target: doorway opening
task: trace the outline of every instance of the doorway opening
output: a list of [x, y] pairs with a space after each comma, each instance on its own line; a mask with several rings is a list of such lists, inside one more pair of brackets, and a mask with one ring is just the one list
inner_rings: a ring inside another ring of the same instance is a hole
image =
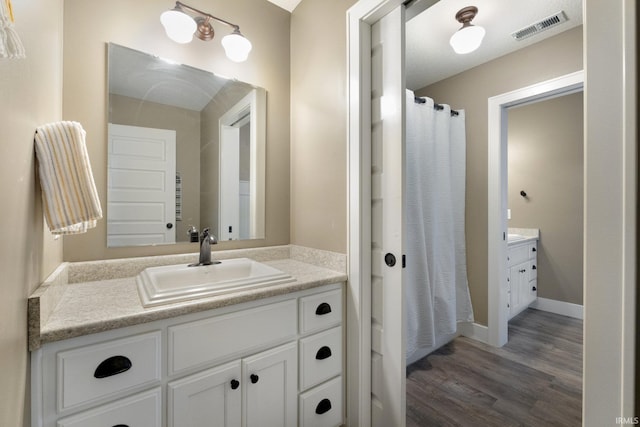
[[499, 348], [508, 341], [508, 312], [505, 308], [508, 304], [507, 270], [504, 263], [507, 258], [507, 236], [508, 232], [507, 221], [507, 161], [508, 133], [507, 128], [509, 108], [524, 105], [581, 91], [584, 85], [584, 71], [579, 71], [490, 98], [488, 102], [488, 250], [488, 343]]

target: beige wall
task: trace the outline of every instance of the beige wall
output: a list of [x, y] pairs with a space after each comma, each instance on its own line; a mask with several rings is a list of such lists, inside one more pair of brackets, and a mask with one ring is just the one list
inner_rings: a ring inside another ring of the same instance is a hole
[[[228, 28], [215, 26], [217, 38], [210, 42], [195, 40], [187, 45], [176, 44], [167, 38], [159, 21], [159, 15], [174, 4], [155, 0], [138, 0], [134, 2], [123, 0], [64, 0], [64, 75], [63, 118], [81, 122], [87, 132], [88, 149], [101, 202], [106, 204], [106, 42], [112, 42], [244, 81], [265, 88], [267, 92], [267, 103], [266, 240], [222, 242], [215, 249], [284, 244], [289, 243], [289, 130], [290, 115], [289, 40], [290, 14], [265, 0], [208, 1], [204, 0], [192, 0], [188, 4], [236, 23], [254, 45], [248, 61], [239, 64], [229, 61], [224, 55], [220, 40]], [[173, 245], [110, 249], [106, 248], [106, 221], [100, 221], [98, 227], [83, 235], [64, 237], [64, 259], [70, 261], [191, 252], [196, 252], [197, 246], [188, 243]]]
[[2, 371], [0, 382], [0, 426], [15, 427], [30, 425], [29, 368], [27, 345], [27, 297], [50, 272], [58, 265], [62, 258], [62, 241], [53, 241], [48, 231], [44, 229], [39, 185], [36, 181], [33, 141], [36, 126], [50, 122], [60, 120], [62, 116], [62, 0], [24, 0], [13, 3], [17, 30], [25, 46], [27, 58], [18, 60], [0, 59], [0, 138], [0, 191], [4, 206], [0, 223], [1, 248], [0, 253], [0, 269], [2, 273], [0, 307], [0, 364]]
[[182, 184], [182, 221], [175, 222], [176, 242], [189, 242], [187, 231], [191, 224], [200, 228], [200, 164], [199, 160], [200, 148], [200, 112], [141, 100], [119, 95], [109, 94], [109, 122], [116, 124], [162, 129], [176, 130], [176, 171], [181, 174]]
[[582, 25], [538, 43], [422, 89], [415, 93], [421, 96], [430, 96], [438, 102], [450, 104], [455, 108], [466, 110], [467, 149], [466, 208], [466, 232], [469, 287], [474, 308], [475, 321], [481, 324], [487, 325], [487, 295], [488, 289], [487, 274], [487, 152], [488, 148], [487, 137], [487, 98], [494, 96], [582, 69]]
[[[509, 227], [528, 228], [539, 228], [541, 233], [537, 254], [538, 270], [537, 286], [539, 297], [583, 305], [583, 162], [583, 92], [572, 94], [508, 110], [508, 204], [511, 211], [511, 219], [508, 223]], [[526, 191], [527, 198], [520, 196], [520, 191]]]
[[343, 253], [347, 251], [347, 155], [346, 52], [346, 11], [357, 1], [353, 0], [305, 0], [293, 11], [291, 23], [291, 142], [291, 242], [295, 244]]

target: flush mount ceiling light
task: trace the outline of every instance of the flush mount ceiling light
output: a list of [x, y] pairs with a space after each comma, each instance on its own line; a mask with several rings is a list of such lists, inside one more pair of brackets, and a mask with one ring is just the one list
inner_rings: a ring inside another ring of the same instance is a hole
[[469, 53], [477, 49], [480, 45], [485, 34], [484, 28], [479, 26], [475, 26], [471, 24], [478, 11], [477, 7], [473, 6], [468, 6], [458, 11], [455, 17], [457, 21], [463, 24], [462, 28], [452, 35], [450, 39], [450, 44], [456, 53], [461, 54]]
[[[222, 38], [221, 43], [225, 50], [226, 56], [231, 60], [235, 62], [242, 62], [246, 60], [252, 48], [251, 42], [241, 34], [239, 26], [222, 19], [196, 9], [181, 2], [177, 1], [173, 9], [166, 11], [161, 14], [160, 20], [165, 29], [167, 36], [174, 41], [182, 44], [191, 42], [194, 35], [200, 39], [206, 41], [212, 40], [215, 33], [210, 21], [213, 20], [233, 28], [231, 33]], [[193, 17], [186, 12], [188, 11], [197, 16]]]

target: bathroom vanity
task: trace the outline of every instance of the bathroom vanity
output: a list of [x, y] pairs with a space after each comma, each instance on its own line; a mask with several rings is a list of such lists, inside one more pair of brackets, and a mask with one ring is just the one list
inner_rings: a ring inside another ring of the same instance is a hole
[[537, 230], [529, 233], [525, 232], [517, 233], [513, 233], [510, 229], [508, 242], [507, 261], [508, 320], [512, 318], [526, 309], [532, 303], [537, 299], [537, 245], [539, 237]]
[[[46, 309], [45, 289], [36, 292], [30, 301], [30, 341], [32, 360], [32, 426], [42, 427], [137, 426], [199, 427], [204, 425], [227, 426], [340, 426], [344, 419], [343, 297], [346, 274], [289, 258], [263, 262], [295, 277], [287, 283], [145, 308], [141, 305], [133, 276], [67, 284], [52, 309]], [[43, 288], [58, 287], [72, 268], [66, 266]], [[40, 321], [36, 332], [35, 309], [38, 304], [40, 313], [48, 316]]]

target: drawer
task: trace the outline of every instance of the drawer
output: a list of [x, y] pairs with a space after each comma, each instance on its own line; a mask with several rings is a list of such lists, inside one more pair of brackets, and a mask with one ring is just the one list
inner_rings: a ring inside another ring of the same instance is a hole
[[529, 245], [521, 245], [509, 247], [508, 252], [508, 266], [516, 265], [529, 259], [529, 254], [530, 250]]
[[342, 320], [342, 289], [337, 289], [332, 291], [322, 293], [300, 298], [300, 333], [303, 334], [328, 328], [340, 324]]
[[534, 259], [529, 261], [529, 269], [528, 267], [529, 273], [529, 280], [533, 280], [537, 278], [537, 259]]
[[529, 294], [532, 299], [535, 299], [537, 296], [537, 281], [536, 279], [529, 281]]
[[334, 427], [339, 426], [343, 423], [342, 384], [342, 377], [338, 377], [300, 395], [299, 399], [300, 427]]
[[247, 352], [260, 349], [272, 344], [277, 344], [295, 338], [297, 327], [297, 307], [295, 298], [291, 300], [218, 316], [174, 326], [168, 327], [168, 367], [170, 375], [195, 367], [213, 363], [225, 359], [240, 357]]
[[340, 374], [342, 370], [342, 327], [337, 327], [330, 330], [316, 334], [300, 340], [300, 389], [305, 390], [331, 378]]
[[536, 257], [537, 255], [537, 243], [533, 243], [529, 245], [529, 254], [530, 258]]
[[162, 401], [160, 386], [152, 390], [106, 405], [62, 419], [57, 422], [57, 427], [81, 427], [114, 426], [157, 427], [162, 427], [161, 405]]
[[87, 346], [61, 352], [57, 354], [57, 382], [58, 410], [61, 411], [85, 403], [159, 381], [161, 376], [161, 335], [159, 331], [144, 334]]

